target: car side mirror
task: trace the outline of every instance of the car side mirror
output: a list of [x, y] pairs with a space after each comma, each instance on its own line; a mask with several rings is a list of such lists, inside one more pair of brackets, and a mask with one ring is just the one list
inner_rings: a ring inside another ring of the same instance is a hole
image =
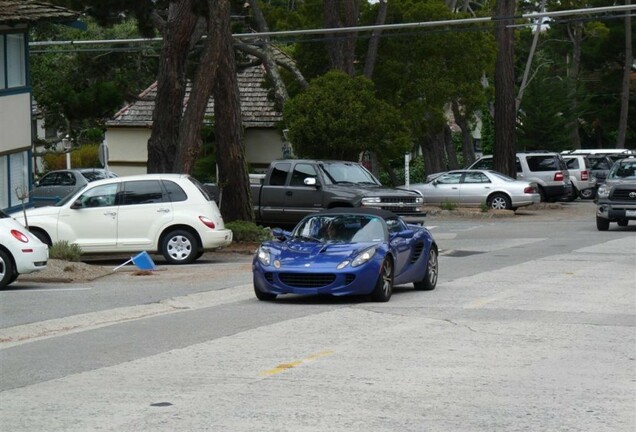
[[83, 205], [80, 199], [79, 199], [75, 201], [74, 201], [72, 205], [69, 207], [72, 209], [79, 209], [83, 208]]
[[272, 236], [276, 239], [280, 241], [286, 241], [288, 237], [286, 232], [281, 228], [274, 228], [272, 231]]
[[319, 186], [315, 177], [308, 177], [303, 180], [304, 184], [308, 186]]

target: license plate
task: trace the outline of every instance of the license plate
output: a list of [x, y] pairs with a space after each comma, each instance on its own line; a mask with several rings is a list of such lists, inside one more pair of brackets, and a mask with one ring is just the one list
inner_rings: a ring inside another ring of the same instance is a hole
[[627, 217], [636, 217], [636, 210], [626, 210], [625, 215]]

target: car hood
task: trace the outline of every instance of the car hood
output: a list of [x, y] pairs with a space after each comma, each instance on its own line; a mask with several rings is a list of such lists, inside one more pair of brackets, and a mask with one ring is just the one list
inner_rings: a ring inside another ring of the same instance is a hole
[[23, 211], [19, 211], [11, 213], [11, 216], [15, 218], [20, 220], [24, 219], [24, 214], [25, 212], [28, 219], [30, 217], [41, 216], [49, 216], [53, 215], [54, 216], [58, 214], [60, 210], [60, 207], [52, 206], [46, 206], [44, 207], [32, 208], [28, 209], [24, 212]]
[[379, 243], [372, 242], [358, 243], [322, 243], [300, 240], [289, 240], [284, 242], [272, 242], [264, 243], [262, 247], [267, 247], [272, 255], [272, 259], [278, 259], [281, 263], [281, 268], [310, 270], [312, 268], [328, 267], [333, 268], [343, 261], [352, 259], [362, 251]]
[[404, 196], [413, 195], [420, 196], [417, 192], [411, 190], [391, 188], [379, 185], [348, 184], [339, 184], [330, 186], [330, 189], [335, 190], [339, 190], [350, 193], [353, 191], [361, 194], [365, 196]]

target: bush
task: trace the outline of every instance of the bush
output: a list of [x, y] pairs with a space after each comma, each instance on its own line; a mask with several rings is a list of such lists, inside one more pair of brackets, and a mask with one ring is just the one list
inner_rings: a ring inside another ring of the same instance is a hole
[[446, 201], [441, 203], [441, 208], [444, 210], [454, 210], [458, 207], [457, 203]]
[[53, 244], [49, 249], [49, 257], [52, 259], [56, 259], [75, 262], [79, 261], [82, 254], [82, 251], [80, 246], [74, 243], [70, 243], [67, 241], [58, 241]]
[[237, 220], [225, 224], [227, 228], [233, 230], [233, 240], [236, 242], [259, 242], [272, 239], [271, 229], [257, 225], [251, 222]]
[[[74, 149], [71, 152], [71, 168], [99, 168], [102, 166], [99, 160], [98, 150], [99, 148], [99, 144], [86, 144]], [[48, 153], [43, 156], [45, 168], [46, 171], [66, 169], [66, 154], [62, 152], [51, 152], [53, 153]]]

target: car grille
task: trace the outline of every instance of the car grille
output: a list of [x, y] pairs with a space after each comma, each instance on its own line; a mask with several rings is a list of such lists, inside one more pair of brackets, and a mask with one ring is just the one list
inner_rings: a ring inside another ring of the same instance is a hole
[[335, 274], [329, 273], [280, 273], [279, 278], [283, 284], [293, 287], [302, 288], [318, 288], [326, 286], [334, 282], [336, 277]]
[[267, 282], [272, 283], [274, 282], [274, 278], [272, 273], [265, 273], [264, 276], [267, 281]]
[[377, 208], [390, 211], [396, 214], [400, 215], [417, 214], [421, 214], [421, 204], [416, 203], [416, 197], [409, 197], [406, 196], [402, 197], [381, 197], [381, 203], [377, 205]]
[[628, 201], [632, 201], [636, 202], [636, 188], [632, 187], [615, 186], [612, 192], [611, 200], [612, 199]]

